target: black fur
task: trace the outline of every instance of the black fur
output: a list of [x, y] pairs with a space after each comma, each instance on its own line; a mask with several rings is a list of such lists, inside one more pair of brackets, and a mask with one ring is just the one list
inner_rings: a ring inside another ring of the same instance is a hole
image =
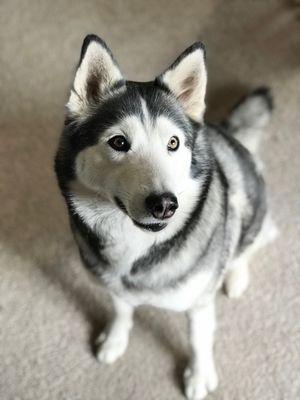
[[93, 232], [82, 220], [79, 215], [75, 212], [69, 212], [71, 228], [72, 230], [79, 249], [80, 255], [83, 262], [89, 271], [96, 275], [101, 276], [102, 271], [109, 267], [109, 263], [107, 259], [103, 256], [102, 251], [105, 246], [105, 240], [101, 237]]

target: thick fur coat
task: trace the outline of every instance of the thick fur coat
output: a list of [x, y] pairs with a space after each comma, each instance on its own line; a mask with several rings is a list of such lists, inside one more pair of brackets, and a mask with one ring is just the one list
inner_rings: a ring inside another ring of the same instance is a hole
[[257, 153], [262, 129], [268, 121], [272, 107], [272, 101], [268, 90], [264, 88], [257, 89], [238, 104], [221, 126], [206, 125], [204, 121], [206, 83], [205, 50], [203, 44], [197, 43], [188, 48], [169, 68], [152, 82], [140, 83], [125, 80], [111, 52], [103, 41], [94, 35], [89, 35], [84, 42], [69, 101], [65, 127], [61, 137], [55, 163], [59, 185], [66, 202], [72, 228], [84, 265], [110, 291], [116, 310], [115, 319], [105, 333], [100, 334], [98, 360], [111, 363], [125, 352], [133, 319], [134, 308], [144, 304], [186, 312], [189, 319], [191, 350], [191, 360], [185, 374], [185, 392], [188, 399], [201, 399], [217, 387], [217, 376], [213, 362], [214, 300], [216, 292], [224, 282], [229, 296], [238, 297], [248, 286], [248, 261], [254, 251], [273, 237], [275, 231], [268, 217], [265, 186]]

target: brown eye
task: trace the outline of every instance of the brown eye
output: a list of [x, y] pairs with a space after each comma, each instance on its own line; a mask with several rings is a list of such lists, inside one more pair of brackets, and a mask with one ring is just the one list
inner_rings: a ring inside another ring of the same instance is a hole
[[172, 136], [169, 141], [168, 144], [168, 150], [172, 151], [176, 151], [178, 149], [179, 145], [179, 140], [177, 136]]
[[115, 150], [117, 151], [128, 152], [129, 148], [130, 150], [130, 145], [124, 136], [118, 135], [117, 135], [108, 140], [108, 144]]

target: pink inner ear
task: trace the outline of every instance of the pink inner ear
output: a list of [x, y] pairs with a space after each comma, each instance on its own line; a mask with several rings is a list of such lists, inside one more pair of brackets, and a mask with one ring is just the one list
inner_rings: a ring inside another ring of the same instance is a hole
[[182, 101], [183, 102], [187, 101], [191, 96], [193, 92], [193, 90], [196, 84], [197, 78], [196, 79], [195, 75], [191, 75], [184, 79], [184, 80], [181, 85], [181, 92], [179, 96], [178, 95], [178, 100]]
[[90, 100], [95, 101], [99, 100], [99, 93], [100, 81], [101, 77], [100, 74], [97, 73], [97, 71], [93, 71], [93, 73], [89, 76], [86, 84], [87, 98]]
[[194, 88], [196, 84], [197, 79], [195, 75], [192, 75], [184, 79], [181, 86], [181, 92], [178, 97], [179, 100], [183, 102], [188, 101], [191, 96]]
[[195, 78], [195, 73], [192, 74], [192, 75], [184, 79], [183, 83], [182, 84], [182, 88], [183, 90], [189, 88], [190, 88], [195, 85], [196, 77]]
[[185, 102], [189, 100], [191, 96], [193, 91], [192, 88], [189, 88], [184, 91], [178, 96], [178, 100], [179, 100], [184, 103]]

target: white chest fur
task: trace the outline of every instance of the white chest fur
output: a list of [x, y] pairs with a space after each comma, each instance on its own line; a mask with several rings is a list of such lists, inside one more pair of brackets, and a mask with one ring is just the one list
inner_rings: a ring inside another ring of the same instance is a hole
[[[171, 287], [157, 290], [162, 282], [181, 275], [184, 271], [194, 260], [195, 252], [199, 252], [200, 233], [196, 230], [185, 247], [185, 250], [178, 253], [171, 254], [149, 272], [141, 276], [149, 285], [147, 289], [139, 290], [130, 290], [122, 284], [122, 277], [129, 275], [134, 262], [147, 253], [152, 246], [170, 238], [179, 228], [177, 224], [171, 225], [162, 231], [155, 233], [144, 231], [134, 225], [131, 219], [118, 209], [107, 202], [103, 202], [98, 196], [77, 188], [73, 192], [71, 199], [73, 205], [86, 224], [90, 226], [92, 230], [105, 240], [105, 247], [102, 253], [109, 262], [110, 266], [109, 271], [105, 272], [103, 278], [108, 289], [120, 295], [135, 306], [146, 304], [158, 307], [171, 309], [177, 311], [182, 311], [191, 307], [195, 302], [204, 301], [212, 280], [212, 274], [209, 268], [201, 268], [189, 278], [182, 280]], [[183, 226], [179, 218], [177, 223]], [[205, 233], [202, 227], [201, 236]], [[191, 202], [190, 207], [195, 203]]]

